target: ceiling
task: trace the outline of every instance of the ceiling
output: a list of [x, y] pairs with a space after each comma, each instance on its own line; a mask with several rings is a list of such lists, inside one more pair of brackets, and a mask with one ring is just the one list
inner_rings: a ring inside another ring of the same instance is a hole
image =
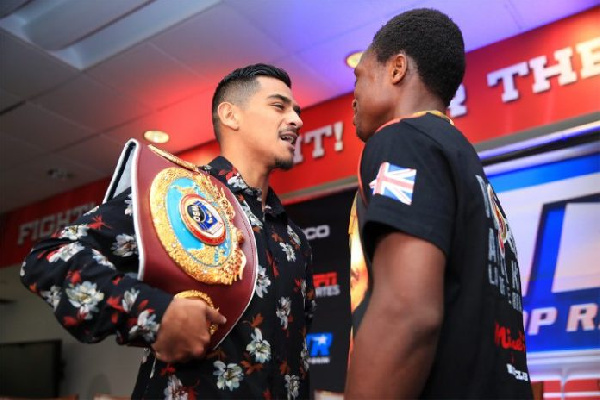
[[[147, 130], [163, 130], [171, 134], [171, 141], [161, 147], [176, 153], [213, 139], [210, 120], [210, 103], [213, 91], [220, 79], [234, 68], [256, 62], [268, 62], [284, 68], [291, 74], [295, 98], [303, 108], [350, 92], [354, 81], [352, 71], [344, 63], [345, 57], [355, 51], [364, 49], [380, 26], [397, 13], [415, 7], [433, 7], [448, 13], [463, 30], [467, 50], [472, 50], [557, 20], [599, 4], [599, 0], [393, 0], [111, 0], [93, 1], [67, 0], [1, 0], [0, 5], [0, 214], [110, 175], [125, 141], [131, 137], [139, 138]], [[69, 179], [52, 179], [49, 170], [65, 172]]]

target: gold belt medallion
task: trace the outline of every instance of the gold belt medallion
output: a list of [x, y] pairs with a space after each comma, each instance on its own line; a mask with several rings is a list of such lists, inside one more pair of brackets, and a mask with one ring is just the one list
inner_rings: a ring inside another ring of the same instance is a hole
[[196, 172], [182, 168], [165, 168], [153, 180], [150, 191], [150, 206], [153, 222], [160, 241], [169, 255], [182, 270], [198, 281], [209, 284], [230, 284], [241, 278], [246, 259], [241, 247], [243, 240], [242, 232], [233, 223], [235, 212], [233, 206], [224, 194], [223, 190], [212, 183], [209, 175], [201, 172]]

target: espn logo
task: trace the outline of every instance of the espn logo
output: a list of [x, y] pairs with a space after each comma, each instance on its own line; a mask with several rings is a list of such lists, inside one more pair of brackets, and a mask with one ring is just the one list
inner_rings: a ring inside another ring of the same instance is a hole
[[340, 294], [340, 288], [337, 282], [337, 272], [328, 272], [330, 273], [318, 274], [313, 275], [313, 282], [317, 298], [324, 297], [331, 297], [336, 296]]

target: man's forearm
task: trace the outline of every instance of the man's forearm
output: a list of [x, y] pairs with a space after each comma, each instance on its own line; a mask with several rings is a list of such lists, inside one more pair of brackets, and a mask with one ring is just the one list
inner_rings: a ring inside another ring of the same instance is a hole
[[418, 397], [422, 390], [432, 364], [437, 343], [438, 330], [430, 324], [420, 323], [416, 320], [407, 319], [402, 321], [370, 307], [357, 334], [348, 372], [345, 397], [349, 399], [396, 398], [413, 398]]
[[372, 297], [358, 332], [348, 373], [346, 398], [413, 398], [419, 396], [427, 379], [435, 354], [439, 332], [443, 319], [443, 275], [445, 260], [442, 252], [433, 245], [420, 239], [395, 231], [382, 237], [376, 247], [372, 265], [374, 279]]

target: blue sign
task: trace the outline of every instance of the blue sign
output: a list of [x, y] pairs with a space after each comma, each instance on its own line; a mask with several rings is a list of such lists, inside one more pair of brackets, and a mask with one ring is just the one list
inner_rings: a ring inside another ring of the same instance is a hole
[[309, 357], [328, 357], [330, 354], [330, 349], [332, 341], [332, 334], [328, 332], [323, 333], [317, 333], [307, 334], [306, 338], [307, 342], [307, 346], [309, 353]]
[[[489, 175], [490, 182], [498, 194], [508, 216], [509, 224], [513, 227], [511, 205], [517, 217], [514, 226], [530, 225], [531, 233], [537, 236], [524, 245], [529, 247], [531, 262], [520, 266], [521, 272], [529, 270], [529, 278], [522, 283], [527, 352], [600, 349], [600, 259], [590, 256], [595, 250], [600, 252], [600, 231], [597, 224], [600, 207], [600, 188], [597, 184], [600, 170], [600, 154], [594, 153], [565, 160], [519, 169], [496, 175]], [[521, 251], [519, 237], [515, 235], [519, 252]], [[503, 193], [507, 198], [508, 207], [503, 200]]]
[[[590, 287], [580, 284], [565, 291], [558, 292], [552, 289], [558, 278], [556, 273], [558, 254], [561, 247], [565, 210], [568, 205], [591, 203], [600, 204], [600, 193], [578, 199], [545, 204], [538, 230], [538, 244], [535, 250], [531, 276], [527, 295], [523, 300], [524, 310], [527, 314], [526, 338], [528, 351], [575, 350], [594, 349], [600, 347], [600, 332], [598, 328], [598, 312], [600, 301], [600, 287]], [[597, 266], [600, 275], [600, 262]]]

